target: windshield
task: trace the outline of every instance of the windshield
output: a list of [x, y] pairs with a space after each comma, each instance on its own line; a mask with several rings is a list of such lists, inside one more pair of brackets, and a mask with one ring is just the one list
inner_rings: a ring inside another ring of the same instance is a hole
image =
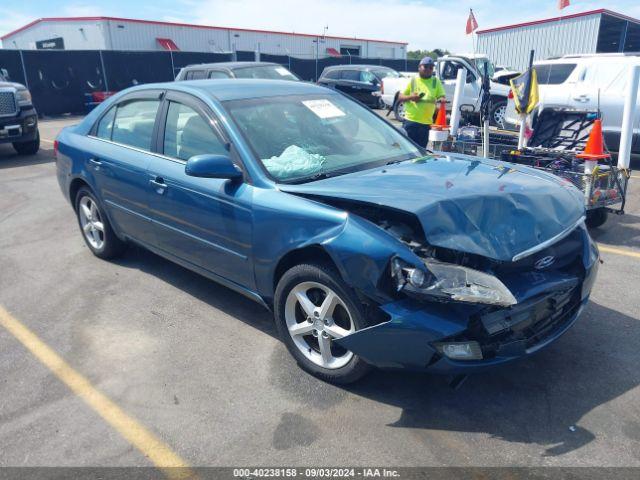
[[561, 64], [563, 63], [550, 63], [546, 64], [540, 64], [534, 65], [537, 75], [538, 85], [555, 85], [564, 83], [575, 68], [578, 65], [574, 63]]
[[475, 61], [481, 78], [485, 75], [485, 72], [487, 72], [489, 78], [493, 77], [495, 73], [495, 68], [493, 64], [490, 60], [480, 58]]
[[278, 65], [266, 65], [264, 66], [255, 66], [235, 69], [234, 73], [237, 78], [250, 79], [270, 79], [293, 80], [298, 80], [300, 79], [296, 76], [285, 67]]
[[366, 108], [338, 94], [321, 93], [316, 95], [296, 95], [229, 101], [223, 103], [244, 135], [257, 157], [272, 177], [281, 182], [301, 182], [371, 168], [377, 164], [382, 165], [391, 162], [406, 160], [422, 156], [421, 151], [400, 133]]
[[376, 70], [372, 70], [372, 74], [373, 72], [379, 79], [383, 79], [388, 77], [391, 78], [399, 78], [400, 74], [394, 70], [388, 69], [380, 69]]

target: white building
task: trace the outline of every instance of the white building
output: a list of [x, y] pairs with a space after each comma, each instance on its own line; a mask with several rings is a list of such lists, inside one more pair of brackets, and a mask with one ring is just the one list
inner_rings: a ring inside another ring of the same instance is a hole
[[521, 70], [527, 67], [530, 50], [535, 50], [535, 61], [568, 54], [640, 52], [640, 20], [604, 9], [600, 9], [587, 12], [482, 30], [477, 30], [478, 40], [477, 51], [487, 54], [495, 64], [512, 67]]
[[371, 58], [406, 59], [406, 43], [400, 42], [343, 37], [219, 27], [108, 17], [66, 17], [39, 19], [1, 37], [3, 48], [10, 49], [124, 50], [148, 51], [153, 50], [173, 50], [205, 52], [259, 51], [263, 53], [285, 55], [307, 58], [347, 55]]

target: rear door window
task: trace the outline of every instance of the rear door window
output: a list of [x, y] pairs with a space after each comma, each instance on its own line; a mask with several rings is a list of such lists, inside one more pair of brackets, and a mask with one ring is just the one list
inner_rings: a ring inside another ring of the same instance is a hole
[[333, 70], [326, 72], [323, 76], [323, 78], [327, 79], [331, 79], [336, 80], [341, 78], [341, 71], [339, 70]]
[[119, 104], [116, 111], [113, 125], [112, 140], [118, 143], [149, 151], [151, 150], [152, 141], [155, 121], [160, 101], [155, 99], [141, 99], [139, 100], [133, 100]]
[[186, 73], [185, 78], [187, 80], [191, 80], [204, 79], [206, 78], [204, 70], [191, 70]]
[[114, 106], [101, 118], [96, 129], [96, 137], [107, 140], [111, 140], [112, 138], [113, 125], [117, 106]]
[[185, 161], [196, 155], [207, 154], [215, 154], [224, 155], [228, 154], [226, 145], [213, 130], [206, 119], [191, 107], [180, 103], [171, 101], [168, 110], [164, 138], [164, 154], [171, 157]]
[[360, 72], [357, 70], [343, 70], [342, 73], [342, 78], [343, 80], [356, 81], [360, 81]]
[[230, 75], [224, 71], [220, 70], [211, 70], [213, 71], [209, 71], [208, 78], [211, 79], [229, 79]]
[[535, 65], [534, 67], [537, 73], [537, 77], [539, 85], [556, 85], [564, 83], [575, 69], [577, 65], [576, 63], [549, 63], [545, 64]]

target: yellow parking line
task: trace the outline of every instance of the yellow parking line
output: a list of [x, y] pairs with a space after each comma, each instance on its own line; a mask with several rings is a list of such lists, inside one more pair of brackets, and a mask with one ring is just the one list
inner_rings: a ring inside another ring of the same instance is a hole
[[640, 253], [624, 249], [621, 249], [605, 246], [601, 244], [598, 244], [598, 247], [601, 252], [611, 253], [621, 255], [637, 258], [640, 258]]
[[177, 479], [196, 478], [187, 463], [175, 453], [152, 433], [125, 412], [106, 396], [95, 388], [86, 378], [76, 371], [46, 344], [24, 325], [16, 319], [5, 309], [0, 304], [0, 324], [8, 331], [44, 365], [109, 424], [142, 453], [170, 479]]
[[52, 140], [42, 138], [40, 139], [43, 143], [44, 142], [52, 144], [55, 142]]

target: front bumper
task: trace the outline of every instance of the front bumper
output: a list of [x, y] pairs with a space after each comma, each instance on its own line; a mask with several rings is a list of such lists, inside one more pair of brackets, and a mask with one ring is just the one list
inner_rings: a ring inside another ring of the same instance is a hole
[[9, 117], [0, 117], [0, 143], [21, 143], [35, 140], [37, 136], [38, 126], [37, 114], [34, 108], [21, 109], [17, 116]]
[[[494, 309], [484, 306], [456, 303], [423, 302], [412, 299], [405, 299], [381, 306], [391, 320], [362, 330], [336, 341], [340, 345], [360, 356], [370, 364], [383, 368], [399, 368], [445, 374], [467, 374], [528, 357], [554, 342], [574, 324], [587, 303], [597, 272], [599, 260], [597, 250], [590, 240], [585, 247], [583, 262], [584, 268], [581, 275], [568, 274], [560, 271], [532, 272], [506, 283], [518, 300], [518, 304], [504, 309]], [[476, 341], [480, 343], [483, 354], [483, 360], [453, 360], [437, 352], [432, 343], [443, 341]]]

